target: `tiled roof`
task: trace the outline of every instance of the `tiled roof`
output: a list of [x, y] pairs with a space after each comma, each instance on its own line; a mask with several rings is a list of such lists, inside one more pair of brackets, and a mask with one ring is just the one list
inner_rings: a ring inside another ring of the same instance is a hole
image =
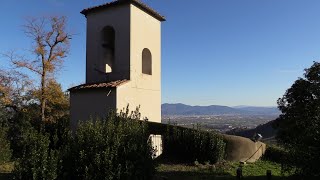
[[100, 83], [87, 84], [83, 84], [78, 86], [73, 87], [67, 90], [72, 91], [84, 89], [88, 89], [105, 88], [114, 88], [119, 86], [128, 82], [130, 80], [123, 79], [125, 80], [120, 80], [108, 82]]
[[157, 12], [145, 4], [143, 3], [139, 0], [116, 0], [111, 2], [110, 2], [100, 5], [88, 8], [85, 9], [80, 12], [85, 15], [86, 15], [91, 12], [97, 10], [101, 9], [115, 6], [128, 3], [131, 3], [136, 6], [143, 10], [152, 16], [161, 21], [165, 21], [165, 17], [161, 15]]

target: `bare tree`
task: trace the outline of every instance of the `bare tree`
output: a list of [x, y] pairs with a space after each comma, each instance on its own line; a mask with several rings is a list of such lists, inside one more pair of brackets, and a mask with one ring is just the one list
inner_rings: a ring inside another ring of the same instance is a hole
[[66, 17], [52, 16], [54, 17], [44, 17], [38, 18], [28, 19], [26, 25], [24, 25], [24, 31], [27, 36], [32, 39], [33, 45], [31, 51], [34, 56], [33, 58], [18, 55], [13, 52], [5, 54], [11, 61], [16, 68], [25, 68], [39, 75], [40, 79], [40, 94], [41, 117], [42, 121], [46, 121], [45, 111], [46, 107], [47, 95], [47, 85], [51, 78], [54, 78], [54, 74], [59, 70], [63, 63], [65, 58], [69, 51], [69, 41], [72, 35], [66, 32]]

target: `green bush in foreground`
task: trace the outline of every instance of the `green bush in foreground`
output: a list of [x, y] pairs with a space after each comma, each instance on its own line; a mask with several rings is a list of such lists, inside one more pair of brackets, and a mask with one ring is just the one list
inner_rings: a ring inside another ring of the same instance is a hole
[[45, 125], [40, 130], [30, 129], [23, 135], [22, 148], [22, 157], [17, 160], [17, 165], [14, 174], [16, 179], [88, 179], [92, 180], [99, 179], [143, 179], [152, 179], [155, 169], [152, 158], [152, 149], [146, 122], [137, 120], [141, 119], [138, 110], [129, 114], [128, 110], [119, 114], [114, 113], [110, 113], [107, 119], [91, 120], [80, 123], [77, 130], [72, 134], [70, 130], [61, 130], [66, 123]]
[[208, 162], [215, 163], [223, 159], [225, 155], [225, 150], [226, 144], [221, 136], [216, 133], [203, 131], [199, 129], [180, 128], [176, 126], [168, 126], [166, 134], [163, 137], [163, 156], [176, 159], [176, 160], [189, 163], [193, 163], [195, 161], [202, 163]]
[[43, 133], [38, 131], [34, 129], [29, 129], [29, 131], [24, 134], [24, 139], [22, 143], [23, 144], [22, 151], [22, 157], [18, 159], [18, 161], [14, 171], [15, 178], [20, 179], [47, 179], [49, 180], [57, 178], [57, 167], [59, 159], [59, 151], [49, 148], [50, 142], [49, 138], [49, 134]]
[[121, 112], [118, 116], [111, 114], [106, 121], [99, 120], [80, 123], [79, 127], [70, 146], [69, 152], [67, 152], [65, 161], [70, 164], [66, 164], [66, 172], [70, 173], [66, 175], [67, 179], [147, 179], [151, 179], [154, 172], [154, 167], [151, 152], [151, 145], [149, 141], [149, 134], [147, 130], [146, 122], [137, 122], [140, 117], [137, 111], [129, 116], [128, 111], [125, 113]]

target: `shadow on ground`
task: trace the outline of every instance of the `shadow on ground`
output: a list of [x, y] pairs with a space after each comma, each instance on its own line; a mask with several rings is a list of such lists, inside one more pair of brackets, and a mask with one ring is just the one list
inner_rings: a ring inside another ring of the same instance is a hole
[[[229, 175], [214, 175], [209, 173], [201, 172], [176, 172], [172, 171], [174, 172], [158, 172], [155, 177], [154, 180], [237, 180], [237, 178], [233, 176]], [[272, 176], [271, 180], [316, 180], [320, 178], [304, 178], [290, 177]], [[240, 179], [247, 180], [267, 180], [269, 179], [265, 176], [247, 176]]]
[[9, 180], [13, 179], [13, 177], [12, 173], [0, 173], [0, 180]]

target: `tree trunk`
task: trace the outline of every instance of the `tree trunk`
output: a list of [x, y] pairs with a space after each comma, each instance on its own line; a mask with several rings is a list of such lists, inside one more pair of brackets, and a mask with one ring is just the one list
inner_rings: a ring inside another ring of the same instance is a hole
[[46, 100], [45, 93], [46, 95], [45, 90], [45, 81], [46, 73], [44, 70], [41, 76], [41, 103], [40, 101], [41, 105], [41, 117], [42, 121], [45, 121], [45, 114]]

